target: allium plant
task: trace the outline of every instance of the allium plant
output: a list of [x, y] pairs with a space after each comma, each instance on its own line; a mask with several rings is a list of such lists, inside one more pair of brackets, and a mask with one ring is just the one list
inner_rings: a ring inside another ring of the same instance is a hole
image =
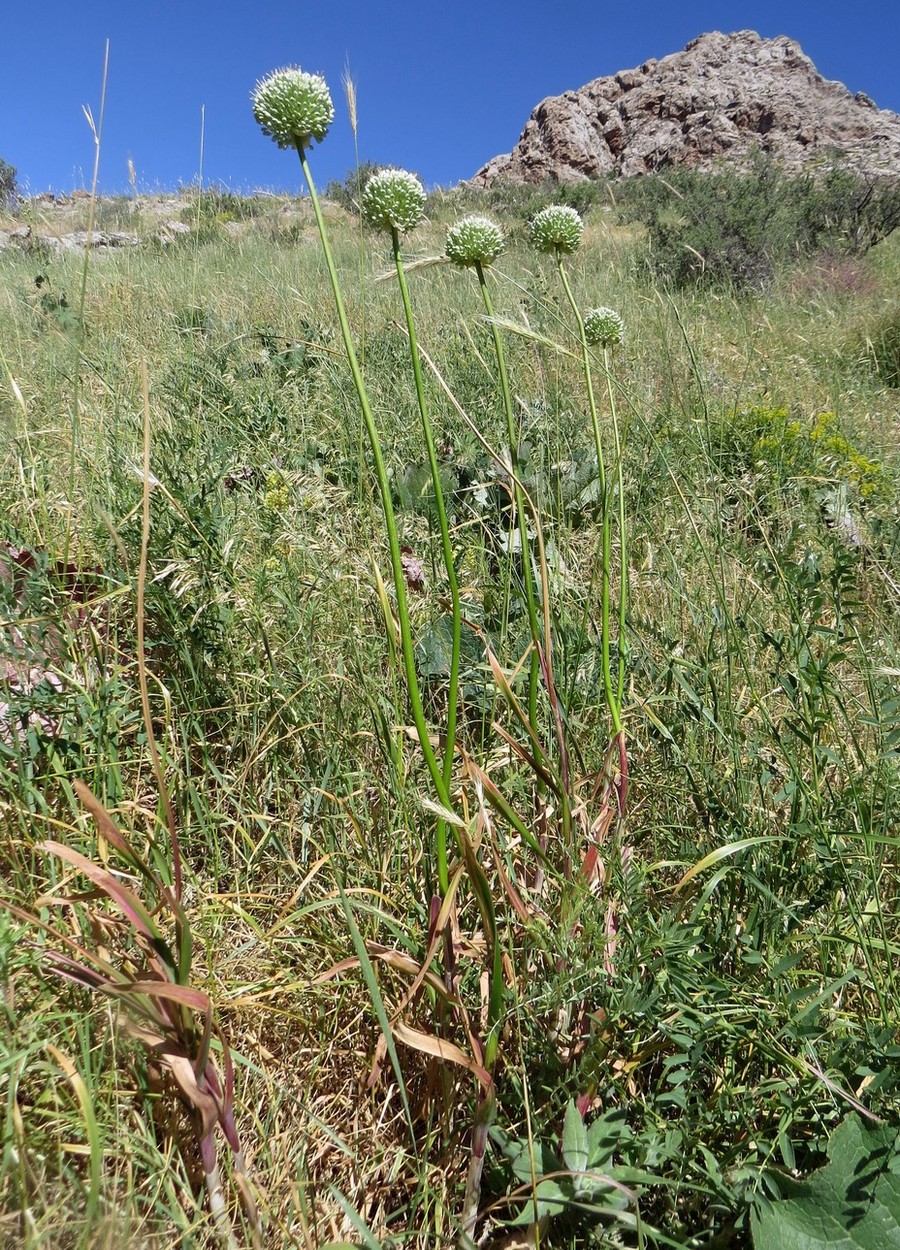
[[[493, 896], [466, 822], [455, 812], [449, 777], [452, 752], [439, 764], [431, 742], [416, 671], [403, 560], [381, 444], [352, 337], [340, 283], [306, 151], [312, 139], [324, 134], [321, 90], [287, 90], [282, 83], [282, 75], [298, 76], [298, 82], [307, 85], [310, 77], [297, 70], [276, 72], [260, 84], [254, 96], [254, 112], [262, 127], [279, 145], [296, 147], [316, 219], [343, 340], [373, 460], [389, 544], [405, 681], [420, 745], [439, 805], [438, 830], [452, 828], [461, 865], [450, 879], [445, 836], [436, 837], [437, 879], [441, 896], [432, 900], [431, 946], [446, 932], [464, 869], [477, 904], [487, 944], [490, 986], [486, 1036], [478, 1038], [461, 1003], [455, 1009], [471, 1045], [474, 1068], [483, 1084], [474, 1130], [464, 1221], [473, 1223], [487, 1138], [487, 1127], [493, 1105], [493, 1072], [498, 1052], [504, 990], [502, 959]], [[395, 255], [399, 257], [399, 234], [414, 225], [414, 206], [419, 197], [410, 175], [390, 170], [396, 176], [378, 183], [369, 196], [370, 220], [391, 231]], [[396, 266], [412, 335], [414, 331], [401, 263]], [[483, 284], [483, 263], [490, 263], [487, 256], [476, 264]], [[525, 826], [517, 826], [526, 841], [531, 836]], [[511, 401], [505, 380], [505, 399], [511, 415]], [[453, 554], [445, 552], [449, 570]], [[422, 1036], [408, 1029], [409, 1039]], [[453, 970], [449, 965], [445, 973], [452, 980]], [[430, 1038], [423, 1046], [431, 1054]], [[418, 353], [413, 349], [414, 369]]]
[[624, 338], [624, 323], [619, 313], [609, 307], [596, 307], [584, 314], [584, 324], [585, 336], [589, 345], [607, 348], [621, 345]]
[[469, 215], [450, 227], [447, 233], [445, 249], [447, 258], [453, 263], [461, 267], [488, 266], [501, 255], [504, 248], [504, 238], [501, 228], [488, 218], [477, 215]]
[[449, 790], [431, 744], [416, 671], [414, 649], [410, 625], [406, 581], [388, 477], [381, 445], [370, 402], [355, 348], [338, 276], [307, 153], [311, 140], [323, 137], [333, 115], [333, 106], [325, 80], [292, 68], [274, 72], [260, 82], [253, 95], [253, 111], [263, 130], [282, 147], [294, 146], [298, 155], [315, 216], [334, 298], [342, 337], [373, 459], [389, 544], [405, 678], [418, 739], [440, 804], [448, 809], [452, 807]]

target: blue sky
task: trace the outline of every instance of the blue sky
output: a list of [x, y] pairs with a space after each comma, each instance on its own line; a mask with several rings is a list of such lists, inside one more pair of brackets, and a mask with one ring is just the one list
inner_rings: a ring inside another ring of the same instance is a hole
[[16, 166], [25, 189], [70, 191], [90, 183], [94, 146], [81, 106], [99, 113], [105, 40], [111, 43], [100, 169], [100, 188], [109, 193], [128, 189], [128, 158], [133, 160], [140, 190], [170, 189], [197, 179], [200, 166], [201, 107], [205, 108], [204, 182], [219, 181], [239, 189], [296, 187], [300, 175], [296, 160], [261, 135], [252, 118], [248, 96], [260, 76], [290, 62], [326, 75], [335, 96], [338, 119], [312, 160], [318, 182], [344, 175], [354, 162], [352, 138], [339, 80], [347, 65], [358, 86], [361, 158], [415, 169], [428, 184], [453, 184], [514, 144], [533, 106], [544, 97], [679, 49], [705, 30], [755, 29], [764, 35], [795, 37], [823, 74], [866, 92], [882, 107], [900, 111], [900, 8], [894, 0], [759, 3], [644, 0], [613, 4], [606, 0], [452, 0], [414, 5], [404, 0], [260, 0], [255, 5], [235, 0], [46, 0], [33, 11], [21, 8], [5, 23], [0, 95], [0, 156]]

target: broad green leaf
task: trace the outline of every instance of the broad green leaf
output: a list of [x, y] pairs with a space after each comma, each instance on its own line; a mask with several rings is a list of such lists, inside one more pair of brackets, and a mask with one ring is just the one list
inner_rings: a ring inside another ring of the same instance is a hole
[[632, 1133], [626, 1119], [625, 1112], [621, 1109], [614, 1109], [595, 1119], [587, 1130], [588, 1150], [588, 1166], [592, 1169], [602, 1168], [610, 1161], [622, 1142], [631, 1139]]
[[550, 1145], [540, 1140], [535, 1140], [531, 1143], [525, 1140], [515, 1138], [511, 1139], [501, 1127], [495, 1125], [490, 1128], [490, 1139], [510, 1162], [514, 1174], [519, 1182], [529, 1185], [544, 1174], [557, 1170], [560, 1166], [558, 1158]]
[[900, 1129], [894, 1126], [868, 1124], [853, 1114], [834, 1131], [828, 1147], [829, 1162], [803, 1182], [787, 1181], [787, 1196], [771, 1201], [760, 1201], [751, 1214], [754, 1250], [895, 1250], [900, 1244]]
[[547, 1215], [558, 1215], [572, 1201], [573, 1195], [570, 1187], [554, 1179], [546, 1178], [539, 1182], [534, 1192], [534, 1196], [525, 1200], [523, 1207], [515, 1217], [507, 1222], [511, 1226], [526, 1226], [536, 1222]]
[[564, 1163], [569, 1170], [576, 1173], [582, 1173], [587, 1169], [589, 1156], [588, 1133], [582, 1116], [574, 1100], [570, 1100], [566, 1110], [562, 1138], [562, 1152]]

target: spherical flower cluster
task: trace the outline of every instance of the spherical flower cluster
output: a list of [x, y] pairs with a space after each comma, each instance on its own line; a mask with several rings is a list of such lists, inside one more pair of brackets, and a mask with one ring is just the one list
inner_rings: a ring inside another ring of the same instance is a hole
[[479, 215], [469, 215], [450, 227], [447, 234], [445, 253], [448, 259], [459, 266], [472, 266], [479, 262], [483, 266], [488, 266], [499, 257], [503, 250], [504, 240], [503, 234], [499, 226], [489, 219]]
[[253, 112], [264, 133], [270, 136], [280, 147], [307, 146], [312, 139], [322, 141], [336, 113], [325, 78], [318, 75], [307, 73], [296, 67], [289, 67], [271, 73], [257, 84], [252, 96]]
[[426, 197], [422, 184], [416, 176], [406, 171], [397, 169], [384, 169], [375, 174], [367, 183], [362, 196], [362, 212], [366, 221], [374, 227], [387, 230], [396, 229], [401, 232], [412, 230], [420, 221], [423, 215]]
[[587, 341], [591, 346], [611, 347], [622, 343], [624, 335], [624, 323], [619, 313], [608, 307], [599, 307], [589, 310], [584, 317], [584, 328]]
[[567, 206], [550, 206], [537, 213], [530, 225], [531, 242], [538, 250], [546, 253], [569, 254], [576, 252], [581, 242], [584, 225], [582, 218], [575, 209]]

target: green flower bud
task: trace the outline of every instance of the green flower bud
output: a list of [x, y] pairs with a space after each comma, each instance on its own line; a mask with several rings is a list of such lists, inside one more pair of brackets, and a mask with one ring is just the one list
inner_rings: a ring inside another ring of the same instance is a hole
[[334, 118], [335, 112], [329, 89], [323, 77], [305, 72], [296, 67], [289, 67], [271, 73], [257, 84], [252, 97], [254, 115], [264, 133], [272, 137], [279, 147], [308, 146], [311, 140], [322, 141]]
[[576, 252], [581, 242], [584, 225], [582, 218], [575, 209], [567, 206], [550, 206], [537, 213], [530, 225], [531, 241], [534, 247], [543, 252], [561, 254], [570, 254]]
[[588, 311], [583, 318], [586, 339], [591, 346], [611, 347], [622, 343], [624, 335], [624, 323], [619, 313], [609, 307], [598, 307]]
[[426, 197], [424, 189], [419, 179], [407, 171], [396, 169], [384, 169], [375, 174], [367, 183], [363, 192], [361, 207], [364, 218], [372, 226], [386, 230], [396, 229], [402, 233], [412, 230], [422, 219]]
[[488, 266], [501, 255], [504, 247], [504, 238], [500, 227], [489, 219], [479, 215], [469, 215], [450, 227], [447, 234], [445, 254], [453, 263], [463, 267], [472, 266], [479, 262], [484, 266]]

